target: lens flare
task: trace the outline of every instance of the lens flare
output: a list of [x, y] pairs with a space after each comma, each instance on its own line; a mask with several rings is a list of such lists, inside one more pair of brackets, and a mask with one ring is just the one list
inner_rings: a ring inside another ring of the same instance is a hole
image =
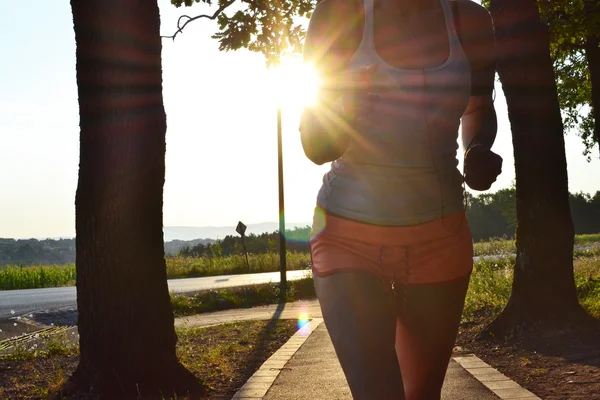
[[327, 217], [324, 209], [320, 207], [316, 207], [314, 212], [313, 221], [313, 225], [311, 231], [311, 236], [317, 236], [325, 229], [327, 221], [326, 222]]
[[304, 334], [307, 332], [308, 328], [308, 324], [310, 321], [309, 317], [307, 312], [300, 312], [299, 314], [298, 321], [297, 325], [300, 333]]

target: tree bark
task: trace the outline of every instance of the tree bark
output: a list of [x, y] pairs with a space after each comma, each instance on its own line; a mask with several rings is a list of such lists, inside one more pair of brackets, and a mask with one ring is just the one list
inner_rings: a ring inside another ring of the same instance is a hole
[[591, 88], [591, 110], [594, 122], [594, 138], [599, 147], [600, 152], [600, 42], [596, 36], [587, 36], [585, 42], [585, 53], [588, 64], [589, 74], [590, 72]]
[[69, 393], [88, 393], [96, 397], [111, 399], [139, 395], [148, 398], [188, 392], [201, 393], [201, 386], [196, 378], [179, 364], [175, 351], [176, 337], [167, 283], [162, 226], [163, 189], [165, 176], [165, 150], [166, 118], [162, 96], [161, 50], [159, 9], [156, 2], [139, 0], [72, 0], [77, 61], [76, 66], [80, 114], [80, 155], [79, 178], [76, 196], [76, 245], [78, 324], [80, 339], [80, 363], [65, 391]]
[[548, 30], [541, 20], [535, 0], [491, 0], [490, 11], [495, 24], [498, 55], [497, 69], [506, 98], [511, 126], [514, 151], [516, 178], [517, 227], [516, 232], [517, 256], [511, 297], [505, 309], [489, 327], [489, 331], [497, 333], [523, 331], [540, 323], [556, 326], [586, 315], [578, 302], [574, 280], [573, 263], [574, 230], [570, 213], [567, 170], [562, 122], [552, 62], [550, 55]]

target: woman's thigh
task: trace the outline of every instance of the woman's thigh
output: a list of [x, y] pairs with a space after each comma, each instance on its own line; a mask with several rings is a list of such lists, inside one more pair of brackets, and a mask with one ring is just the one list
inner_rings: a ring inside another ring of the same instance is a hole
[[372, 274], [361, 272], [342, 272], [323, 277], [315, 276], [315, 287], [320, 302], [324, 320], [339, 360], [355, 400], [367, 399], [396, 400], [404, 400], [404, 391], [395, 346], [396, 321], [394, 296], [390, 285]]
[[456, 338], [461, 317], [470, 276], [466, 276], [450, 282], [425, 285], [410, 285], [402, 287], [396, 289], [397, 313], [396, 350], [403, 378], [407, 400], [439, 400], [448, 364]]

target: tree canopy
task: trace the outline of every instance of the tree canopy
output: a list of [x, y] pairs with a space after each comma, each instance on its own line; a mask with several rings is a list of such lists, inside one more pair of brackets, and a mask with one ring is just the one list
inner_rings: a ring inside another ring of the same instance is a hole
[[[542, 19], [548, 24], [551, 41], [550, 46], [555, 71], [560, 104], [563, 115], [563, 122], [566, 129], [575, 129], [581, 137], [585, 147], [584, 153], [589, 158], [592, 148], [599, 141], [598, 134], [594, 132], [595, 128], [595, 122], [593, 113], [591, 69], [589, 61], [589, 53], [586, 57], [586, 46], [595, 39], [596, 43], [591, 45], [597, 49], [600, 36], [600, 5], [594, 0], [538, 0]], [[600, 108], [600, 103], [595, 106]]]
[[263, 54], [268, 65], [277, 64], [282, 55], [301, 52], [305, 35], [305, 31], [299, 18], [309, 18], [319, 0], [282, 0], [278, 1], [262, 0], [219, 0], [215, 2], [211, 0], [170, 0], [175, 7], [190, 6], [196, 3], [202, 3], [212, 7], [215, 11], [210, 14], [202, 14], [194, 17], [182, 16], [179, 21], [177, 29], [172, 38], [181, 32], [185, 24], [201, 18], [216, 20], [218, 24], [218, 31], [211, 37], [218, 40], [220, 51], [236, 50], [243, 48]]

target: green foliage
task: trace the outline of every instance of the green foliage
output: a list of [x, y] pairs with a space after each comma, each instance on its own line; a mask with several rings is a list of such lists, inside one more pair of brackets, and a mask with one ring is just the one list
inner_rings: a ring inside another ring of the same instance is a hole
[[589, 157], [591, 149], [597, 141], [593, 134], [595, 124], [590, 109], [592, 105], [590, 72], [585, 52], [585, 42], [591, 37], [600, 38], [600, 10], [597, 2], [592, 0], [538, 0], [542, 19], [547, 22], [551, 38], [551, 55], [554, 62], [559, 100], [563, 114], [565, 127], [576, 130], [581, 137], [585, 146], [585, 154]]
[[515, 188], [510, 189], [503, 189], [493, 193], [486, 193], [475, 196], [468, 194], [468, 207], [466, 213], [474, 240], [476, 241], [486, 240], [491, 238], [508, 237], [514, 236], [516, 225], [516, 211]]
[[38, 240], [34, 239], [12, 239], [0, 238], [0, 266], [5, 265], [24, 264], [22, 265], [55, 264], [75, 263], [75, 239], [59, 239], [55, 240], [51, 239]]
[[600, 190], [593, 196], [583, 193], [570, 194], [569, 200], [571, 213], [575, 229], [575, 234], [594, 234], [600, 231]]
[[217, 258], [218, 258], [222, 257], [223, 253], [222, 249], [221, 244], [218, 240], [214, 245], [210, 246], [210, 249], [212, 257]]
[[219, 0], [215, 2], [208, 0], [170, 0], [175, 7], [191, 6], [195, 3], [202, 3], [210, 7], [210, 12], [206, 13], [211, 17], [215, 16], [219, 30], [211, 37], [219, 41], [219, 49], [223, 51], [235, 50], [246, 48], [252, 51], [262, 53], [266, 60], [268, 65], [277, 64], [281, 56], [290, 53], [300, 53], [305, 35], [305, 30], [296, 18], [309, 18], [318, 0], [282, 0], [278, 1], [258, 0]]

